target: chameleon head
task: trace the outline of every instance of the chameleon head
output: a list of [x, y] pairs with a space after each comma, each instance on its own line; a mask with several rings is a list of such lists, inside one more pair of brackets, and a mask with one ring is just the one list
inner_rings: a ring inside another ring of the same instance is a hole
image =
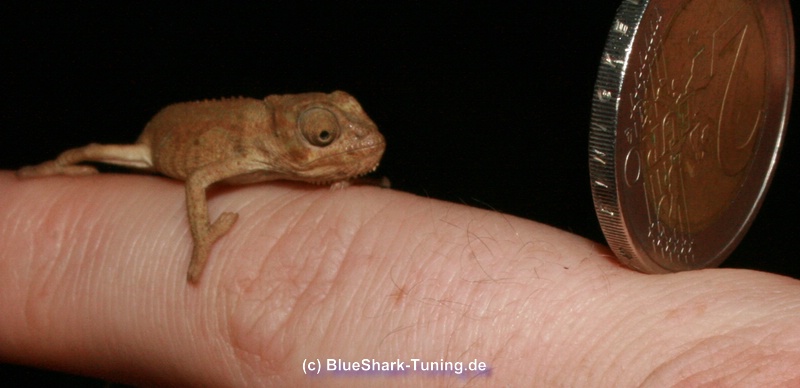
[[[385, 149], [385, 141], [373, 121], [369, 118], [355, 99], [345, 92], [337, 91], [329, 94], [319, 93], [310, 93], [290, 95], [274, 95], [266, 98], [265, 102], [272, 112], [276, 138], [277, 142], [269, 142], [266, 147], [273, 156], [274, 169], [285, 179], [297, 180], [318, 183], [342, 181], [368, 173], [376, 169]], [[280, 144], [279, 149], [275, 149], [275, 144]]]

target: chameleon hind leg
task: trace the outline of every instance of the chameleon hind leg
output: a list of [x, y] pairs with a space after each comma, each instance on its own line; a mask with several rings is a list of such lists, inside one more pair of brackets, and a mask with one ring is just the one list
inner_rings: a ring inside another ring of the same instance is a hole
[[91, 166], [77, 164], [84, 162], [96, 162], [141, 169], [152, 169], [152, 161], [150, 147], [144, 144], [120, 145], [103, 145], [94, 143], [85, 146], [64, 151], [56, 159], [33, 166], [26, 166], [17, 171], [17, 176], [21, 178], [29, 178], [53, 175], [89, 175], [97, 173], [97, 169]]

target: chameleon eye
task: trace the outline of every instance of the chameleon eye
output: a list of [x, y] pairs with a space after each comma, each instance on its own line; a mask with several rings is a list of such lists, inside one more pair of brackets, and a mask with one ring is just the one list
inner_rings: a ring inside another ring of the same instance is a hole
[[328, 110], [323, 108], [312, 108], [303, 112], [298, 119], [298, 126], [309, 143], [315, 146], [322, 147], [329, 145], [338, 137], [340, 130], [336, 116]]

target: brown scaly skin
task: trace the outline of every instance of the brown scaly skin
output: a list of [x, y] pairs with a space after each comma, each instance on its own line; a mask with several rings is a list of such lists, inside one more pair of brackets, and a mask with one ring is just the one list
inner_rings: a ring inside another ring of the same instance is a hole
[[345, 92], [337, 91], [329, 94], [313, 93], [268, 96], [264, 99], [240, 98], [182, 103], [167, 106], [152, 118], [134, 145], [107, 145], [93, 144], [65, 151], [54, 160], [22, 168], [16, 173], [19, 178], [28, 178], [55, 175], [86, 175], [98, 173], [95, 167], [77, 164], [83, 162], [99, 162], [156, 172], [186, 182], [186, 200], [194, 247], [187, 275], [189, 283], [197, 283], [202, 273], [214, 242], [227, 233], [236, 221], [239, 214], [226, 212], [211, 224], [209, 219], [205, 191], [213, 183], [245, 184], [280, 179], [329, 184], [340, 188], [350, 179], [371, 172], [377, 167], [385, 148], [384, 138], [354, 98]]

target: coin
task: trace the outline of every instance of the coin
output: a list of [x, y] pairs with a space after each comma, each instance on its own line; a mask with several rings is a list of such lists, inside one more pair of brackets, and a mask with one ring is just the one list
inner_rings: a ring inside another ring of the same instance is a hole
[[792, 92], [794, 63], [794, 40], [790, 8], [787, 0], [624, 0], [617, 12], [601, 59], [593, 99], [589, 152], [589, 164], [595, 209], [608, 244], [622, 264], [646, 273], [663, 273], [717, 266], [730, 254], [746, 232], [757, 213], [775, 170], [784, 134]]

